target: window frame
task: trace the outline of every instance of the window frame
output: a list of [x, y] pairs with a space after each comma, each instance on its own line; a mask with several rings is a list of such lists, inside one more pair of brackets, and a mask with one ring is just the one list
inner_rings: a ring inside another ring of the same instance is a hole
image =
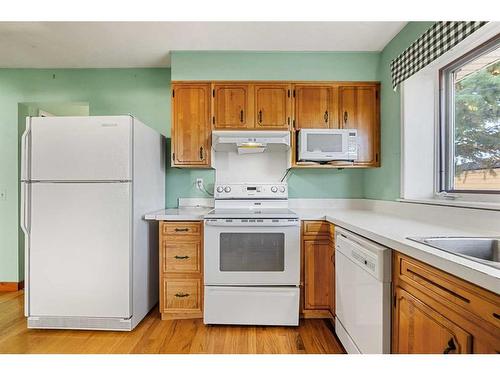
[[438, 70], [439, 88], [439, 101], [438, 106], [439, 114], [438, 131], [439, 135], [438, 146], [438, 169], [436, 178], [437, 182], [436, 191], [437, 195], [446, 195], [452, 197], [461, 194], [471, 194], [470, 196], [480, 197], [483, 193], [488, 196], [500, 194], [500, 190], [492, 190], [456, 189], [452, 188], [455, 168], [454, 159], [454, 143], [455, 136], [454, 131], [455, 127], [454, 118], [454, 99], [455, 90], [453, 76], [455, 70], [482, 55], [500, 47], [500, 34], [498, 34], [478, 46], [460, 56], [448, 64]]

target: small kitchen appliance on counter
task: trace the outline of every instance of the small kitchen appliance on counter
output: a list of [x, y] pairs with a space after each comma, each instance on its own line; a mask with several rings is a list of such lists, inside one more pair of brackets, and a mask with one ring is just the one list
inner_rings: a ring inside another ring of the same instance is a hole
[[215, 185], [215, 208], [205, 216], [204, 280], [205, 284], [204, 307], [204, 324], [297, 325], [299, 322], [300, 244], [300, 222], [297, 215], [288, 208], [288, 189], [285, 183], [229, 183]]

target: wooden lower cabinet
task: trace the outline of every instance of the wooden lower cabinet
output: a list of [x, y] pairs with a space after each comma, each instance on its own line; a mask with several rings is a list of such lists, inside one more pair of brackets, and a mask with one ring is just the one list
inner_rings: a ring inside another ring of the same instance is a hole
[[498, 317], [500, 310], [500, 296], [492, 292], [483, 289], [428, 265], [394, 251], [393, 260], [393, 298], [392, 331], [392, 352], [408, 354], [455, 354], [478, 353], [500, 353], [500, 321]]
[[471, 346], [472, 336], [457, 325], [429, 306], [419, 300], [401, 288], [396, 288], [395, 292], [396, 302], [394, 313], [394, 327], [396, 338], [394, 344], [398, 353], [428, 354], [446, 354], [471, 353]]
[[330, 317], [334, 317], [334, 303], [335, 299], [334, 292], [334, 250], [333, 225], [325, 221], [302, 221], [302, 254], [301, 287], [301, 313], [303, 317], [319, 318]]
[[162, 319], [202, 318], [203, 314], [203, 235], [203, 226], [201, 221], [193, 221], [191, 222], [160, 222], [160, 310]]

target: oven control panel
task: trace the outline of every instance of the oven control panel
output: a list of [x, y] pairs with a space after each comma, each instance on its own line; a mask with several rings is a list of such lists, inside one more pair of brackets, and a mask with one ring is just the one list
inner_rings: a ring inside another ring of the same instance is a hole
[[288, 189], [286, 183], [271, 183], [261, 184], [242, 183], [238, 184], [216, 184], [214, 188], [214, 199], [263, 199], [267, 198], [280, 199], [288, 199]]

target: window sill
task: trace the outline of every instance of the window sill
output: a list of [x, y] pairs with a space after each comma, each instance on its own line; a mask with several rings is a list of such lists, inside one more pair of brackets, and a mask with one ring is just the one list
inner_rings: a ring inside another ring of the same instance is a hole
[[465, 208], [479, 209], [488, 210], [500, 211], [500, 203], [490, 202], [476, 202], [455, 200], [435, 199], [408, 199], [400, 198], [402, 199], [397, 199], [397, 201], [406, 203], [421, 204], [456, 207]]

